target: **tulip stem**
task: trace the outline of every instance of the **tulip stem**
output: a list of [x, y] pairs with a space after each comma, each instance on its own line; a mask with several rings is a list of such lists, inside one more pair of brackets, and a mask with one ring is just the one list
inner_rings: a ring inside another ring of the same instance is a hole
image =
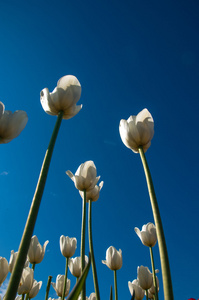
[[118, 296], [117, 285], [117, 279], [116, 270], [114, 270], [114, 282], [115, 296], [115, 300], [118, 300]]
[[20, 299], [24, 300], [25, 294], [22, 294], [22, 298]]
[[138, 149], [139, 151], [143, 166], [146, 178], [149, 194], [153, 213], [157, 234], [159, 249], [162, 272], [162, 275], [164, 292], [165, 300], [172, 300], [174, 299], [173, 294], [172, 284], [170, 270], [169, 262], [166, 244], [161, 218], [155, 193], [155, 192], [152, 179], [150, 172], [144, 152], [142, 147], [141, 145]]
[[51, 284], [52, 276], [48, 276], [48, 280], [46, 290], [45, 300], [48, 300], [48, 297]]
[[23, 269], [26, 259], [30, 243], [37, 217], [42, 197], [47, 177], [48, 172], [53, 151], [56, 140], [61, 123], [63, 114], [62, 110], [58, 115], [57, 119], [48, 148], [45, 155], [40, 173], [34, 196], [32, 202], [27, 220], [19, 248], [17, 258], [14, 269], [11, 276], [6, 294], [4, 300], [14, 300], [16, 295], [19, 284]]
[[100, 300], [99, 286], [98, 283], [97, 273], [95, 261], [94, 254], [93, 246], [92, 235], [92, 201], [90, 198], [89, 202], [89, 206], [88, 221], [88, 225], [89, 225], [88, 229], [89, 239], [89, 246], [91, 257], [92, 270], [94, 283], [95, 290], [96, 296], [96, 300]]
[[69, 261], [68, 257], [66, 257], [66, 261], [65, 272], [65, 276], [64, 285], [62, 297], [61, 299], [64, 300], [65, 296], [67, 282], [67, 278], [68, 266], [68, 261]]
[[151, 245], [149, 248], [150, 250], [151, 263], [152, 267], [153, 275], [153, 281], [155, 289], [155, 300], [158, 300], [159, 296], [158, 298], [158, 290], [156, 276], [155, 270], [155, 266], [153, 252]]
[[[84, 193], [83, 197], [82, 206], [82, 221], [81, 238], [81, 268], [82, 274], [85, 266], [85, 239], [86, 221], [86, 190], [84, 190], [83, 193]], [[81, 299], [84, 300], [86, 299], [86, 287], [85, 283], [84, 283], [81, 294]]]
[[148, 290], [146, 290], [146, 300], [148, 300]]

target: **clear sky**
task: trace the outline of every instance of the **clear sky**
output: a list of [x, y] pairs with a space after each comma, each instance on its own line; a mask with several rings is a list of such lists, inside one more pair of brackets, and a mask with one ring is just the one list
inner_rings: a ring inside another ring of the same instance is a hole
[[[76, 171], [79, 165], [88, 160], [93, 160], [104, 184], [99, 200], [93, 204], [93, 224], [94, 246], [101, 296], [102, 300], [109, 299], [110, 286], [113, 282], [113, 274], [100, 260], [105, 259], [106, 249], [112, 245], [123, 250], [123, 267], [118, 273], [118, 292], [120, 300], [131, 299], [127, 283], [137, 278], [137, 266], [144, 265], [151, 269], [149, 251], [140, 241], [133, 229], [153, 221], [148, 193], [140, 157], [124, 146], [119, 135], [119, 122], [147, 107], [155, 121], [155, 134], [146, 156], [151, 170], [164, 228], [169, 256], [175, 300], [199, 298], [198, 271], [198, 252], [199, 246], [198, 219], [199, 205], [198, 164], [199, 64], [199, 2], [195, 0], [170, 0], [164, 1], [150, 0], [42, 1], [18, 1], [0, 0], [0, 7], [0, 99], [8, 110], [14, 111], [19, 109], [27, 111], [29, 119], [26, 127], [19, 137], [9, 143], [1, 146], [0, 182], [1, 192], [1, 232], [0, 255], [9, 259], [11, 250], [17, 251], [36, 185], [44, 155], [49, 142], [56, 118], [45, 114], [40, 103], [40, 91], [47, 86], [51, 92], [60, 77], [70, 74], [76, 76], [82, 85], [82, 95], [78, 104], [83, 104], [83, 108], [78, 115], [69, 120], [63, 120], [55, 147], [46, 185], [34, 233], [42, 244], [49, 240], [44, 260], [35, 268], [35, 280], [43, 280], [43, 286], [36, 299], [43, 300], [48, 276], [52, 274], [54, 283], [58, 274], [64, 274], [65, 260], [60, 251], [59, 239], [62, 234], [77, 238], [78, 244], [76, 255], [80, 254], [81, 199], [73, 183], [64, 172], [67, 170]], [[90, 271], [87, 286], [87, 297], [94, 289]], [[156, 268], [161, 269], [157, 244], [154, 249]], [[160, 299], [163, 299], [163, 290], [160, 272]], [[52, 287], [49, 296], [57, 297]], [[88, 254], [88, 240], [86, 250]]]

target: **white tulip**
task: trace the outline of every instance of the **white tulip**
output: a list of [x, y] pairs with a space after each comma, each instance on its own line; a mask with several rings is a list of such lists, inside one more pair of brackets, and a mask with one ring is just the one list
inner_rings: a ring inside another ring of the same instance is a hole
[[[11, 250], [11, 253], [9, 263], [9, 271], [11, 274], [14, 268], [18, 253], [19, 252], [14, 252], [14, 250]], [[24, 268], [29, 266], [29, 262], [27, 259], [24, 265]]]
[[7, 258], [1, 257], [0, 258], [0, 287], [4, 281], [5, 280], [7, 276], [9, 271], [8, 262], [6, 259]]
[[147, 224], [142, 226], [142, 230], [141, 231], [136, 227], [135, 226], [135, 231], [138, 236], [142, 242], [145, 246], [151, 247], [155, 246], [155, 245], [157, 241], [156, 227], [155, 226], [153, 223], [147, 223]]
[[142, 146], [145, 153], [149, 147], [150, 147], [152, 138], [153, 138], [154, 132], [154, 122], [152, 117], [150, 113], [147, 109], [143, 109], [137, 116], [130, 116], [127, 121], [123, 119], [120, 121], [119, 130], [121, 138], [126, 147], [130, 148], [133, 152], [137, 153], [139, 152], [138, 147]]
[[77, 170], [74, 176], [71, 171], [68, 170], [66, 173], [71, 179], [74, 183], [76, 188], [81, 191], [87, 190], [86, 191], [93, 189], [101, 177], [96, 177], [97, 173], [95, 165], [93, 161], [86, 161], [86, 162], [80, 165]]
[[38, 293], [41, 288], [42, 284], [42, 281], [36, 282], [38, 281], [34, 280], [33, 283], [32, 287], [29, 293], [29, 298], [31, 299], [37, 296]]
[[[55, 290], [58, 296], [58, 297], [62, 297], [64, 285], [65, 277], [65, 275], [57, 275], [56, 279], [56, 283], [52, 282], [51, 284]], [[67, 279], [66, 289], [65, 294], [65, 298], [68, 294], [70, 289], [70, 281], [71, 280]]]
[[68, 258], [73, 256], [75, 252], [77, 246], [77, 242], [76, 238], [70, 238], [67, 236], [62, 235], [60, 238], [60, 248], [61, 252], [64, 257], [68, 257]]
[[151, 272], [149, 271], [148, 267], [140, 266], [139, 268], [138, 266], [137, 273], [137, 277], [139, 281], [139, 285], [145, 290], [146, 290], [150, 289], [153, 283], [153, 276]]
[[133, 290], [135, 294], [135, 299], [137, 300], [141, 300], [143, 299], [145, 294], [143, 289], [140, 287], [139, 282], [137, 279], [133, 280], [131, 283], [129, 280], [128, 285], [131, 295], [133, 295]]
[[102, 260], [102, 263], [107, 265], [111, 270], [119, 270], [122, 266], [122, 252], [120, 248], [118, 252], [115, 247], [111, 246], [107, 249], [106, 254], [106, 260]]
[[28, 119], [27, 114], [25, 111], [20, 110], [16, 111], [13, 113], [10, 111], [5, 111], [4, 103], [0, 102], [0, 144], [7, 143], [18, 136], [25, 127], [27, 123]]
[[18, 293], [19, 295], [23, 294], [27, 294], [31, 290], [33, 283], [34, 278], [33, 280], [34, 273], [33, 269], [31, 269], [28, 267], [27, 267], [23, 269], [22, 276], [21, 275], [20, 283], [18, 289]]
[[49, 242], [48, 240], [44, 243], [43, 248], [41, 245], [38, 240], [37, 236], [35, 234], [31, 239], [31, 240], [28, 252], [28, 259], [31, 264], [37, 264], [41, 262], [43, 260], [45, 252], [46, 247]]
[[77, 106], [76, 104], [80, 98], [81, 94], [81, 86], [78, 80], [75, 76], [70, 75], [64, 76], [57, 82], [57, 87], [50, 94], [48, 88], [45, 88], [41, 91], [40, 96], [40, 100], [43, 108], [45, 112], [51, 115], [58, 115], [59, 111], [63, 111], [63, 119], [69, 119], [76, 115], [81, 109], [83, 105], [79, 105]]
[[[95, 185], [95, 187], [91, 189], [87, 190], [86, 195], [86, 201], [88, 202], [90, 200], [93, 202], [97, 201], [99, 198], [99, 194], [101, 189], [102, 189], [104, 183], [102, 180], [99, 184], [99, 186], [97, 185]], [[79, 191], [80, 194], [83, 200], [84, 194], [84, 192], [83, 191]]]
[[88, 296], [88, 300], [96, 300], [97, 298], [96, 299], [96, 294], [95, 293], [91, 293], [89, 297]]
[[[69, 268], [72, 275], [78, 278], [81, 276], [81, 257], [77, 257], [69, 259]], [[88, 263], [88, 258], [89, 257], [85, 256], [85, 268]]]

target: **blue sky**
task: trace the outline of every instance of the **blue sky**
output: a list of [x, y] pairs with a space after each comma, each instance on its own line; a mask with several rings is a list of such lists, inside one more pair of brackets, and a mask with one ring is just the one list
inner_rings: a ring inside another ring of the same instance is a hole
[[[104, 0], [98, 1], [0, 1], [0, 80], [1, 84], [0, 99], [5, 105], [7, 110], [26, 110], [29, 120], [26, 127], [19, 137], [8, 144], [1, 145], [0, 181], [1, 185], [1, 221], [2, 225], [0, 255], [9, 259], [11, 250], [17, 251], [36, 185], [44, 155], [49, 142], [56, 118], [45, 114], [40, 103], [40, 91], [47, 86], [51, 92], [60, 77], [70, 74], [76, 76], [82, 85], [82, 95], [78, 104], [83, 104], [83, 108], [78, 115], [70, 120], [63, 120], [55, 147], [46, 185], [34, 233], [42, 244], [49, 239], [46, 254], [42, 263], [35, 268], [35, 279], [43, 281], [43, 286], [36, 299], [44, 299], [48, 275], [52, 275], [55, 282], [57, 274], [64, 274], [65, 260], [59, 249], [59, 239], [62, 234], [77, 238], [78, 244], [76, 255], [80, 255], [81, 197], [64, 171], [69, 170], [75, 172], [79, 165], [88, 160], [93, 160], [104, 183], [100, 198], [93, 206], [93, 223], [94, 247], [101, 294], [101, 299], [109, 299], [110, 286], [113, 282], [113, 273], [100, 261], [105, 258], [106, 249], [112, 245], [123, 251], [123, 267], [118, 273], [118, 289], [119, 299], [131, 299], [127, 283], [137, 277], [137, 265], [151, 266], [148, 248], [143, 246], [134, 231], [134, 227], [139, 227], [153, 220], [144, 174], [139, 155], [135, 154], [124, 146], [119, 135], [119, 123], [121, 119], [126, 119], [131, 115], [135, 115], [145, 107], [151, 112], [155, 123], [155, 133], [151, 146], [146, 154], [152, 175], [163, 223], [169, 256], [175, 299], [199, 298], [198, 275], [198, 213], [199, 209], [198, 196], [199, 192], [198, 183], [198, 122], [199, 34], [199, 4], [197, 0], [181, 1], [150, 1], [146, 0], [118, 1]], [[94, 291], [90, 271], [87, 288], [87, 295]], [[160, 268], [157, 244], [154, 249], [156, 264], [156, 268]], [[164, 297], [160, 274], [160, 299]], [[49, 296], [56, 297], [52, 287]]]

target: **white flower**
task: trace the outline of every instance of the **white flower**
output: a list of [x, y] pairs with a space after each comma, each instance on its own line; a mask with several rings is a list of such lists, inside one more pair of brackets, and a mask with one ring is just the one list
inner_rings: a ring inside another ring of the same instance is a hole
[[111, 270], [119, 270], [122, 266], [122, 252], [120, 248], [118, 252], [115, 247], [111, 246], [107, 249], [106, 254], [106, 260], [102, 260], [102, 263], [107, 265]]
[[[14, 250], [11, 250], [11, 254], [9, 262], [9, 271], [11, 274], [14, 268], [18, 253], [19, 252], [14, 252]], [[29, 262], [27, 259], [24, 266], [24, 268], [29, 266]]]
[[19, 295], [23, 294], [27, 294], [31, 290], [33, 283], [33, 278], [34, 274], [33, 269], [31, 269], [28, 267], [27, 267], [23, 269], [22, 275], [20, 281], [20, 283], [18, 289], [18, 293]]
[[88, 296], [88, 300], [96, 300], [97, 298], [96, 299], [96, 294], [95, 293], [91, 293], [89, 297]]
[[137, 279], [133, 280], [131, 283], [129, 280], [128, 285], [131, 295], [133, 295], [133, 290], [135, 294], [135, 299], [137, 300], [141, 300], [143, 299], [145, 294], [143, 289], [140, 287], [139, 282]]
[[151, 272], [149, 271], [148, 267], [140, 266], [139, 268], [138, 266], [137, 273], [137, 277], [139, 281], [139, 285], [145, 290], [147, 290], [152, 287], [153, 281], [153, 276]]
[[40, 96], [40, 100], [43, 108], [45, 112], [51, 115], [58, 115], [59, 111], [63, 111], [63, 119], [69, 119], [76, 115], [81, 109], [83, 105], [79, 105], [77, 106], [76, 104], [80, 98], [81, 94], [81, 86], [78, 80], [75, 76], [70, 75], [64, 76], [57, 82], [57, 87], [50, 94], [48, 88], [45, 88], [41, 91]]
[[136, 227], [135, 226], [135, 231], [138, 236], [142, 242], [145, 246], [151, 247], [155, 246], [155, 245], [157, 241], [156, 228], [154, 224], [152, 223], [147, 223], [147, 224], [142, 226], [142, 230], [141, 231]]
[[26, 112], [21, 110], [16, 111], [13, 113], [10, 111], [5, 111], [4, 103], [0, 102], [0, 144], [7, 143], [18, 136], [25, 127], [27, 123], [28, 119]]
[[28, 260], [29, 260], [31, 264], [37, 264], [41, 262], [43, 260], [45, 252], [46, 247], [49, 242], [48, 240], [44, 243], [43, 248], [41, 245], [38, 240], [37, 236], [35, 234], [31, 239], [31, 240], [28, 252]]
[[72, 257], [74, 254], [77, 246], [77, 242], [76, 238], [70, 238], [67, 236], [62, 235], [60, 238], [60, 248], [61, 252], [64, 257]]
[[0, 287], [2, 283], [3, 283], [7, 276], [9, 271], [8, 262], [6, 259], [7, 258], [1, 257], [0, 258]]
[[[62, 297], [63, 289], [64, 287], [65, 275], [57, 275], [56, 279], [56, 283], [52, 282], [51, 284], [55, 290], [58, 296], [58, 297]], [[65, 294], [65, 298], [68, 294], [70, 289], [70, 281], [71, 280], [67, 279], [66, 289]]]
[[119, 130], [121, 138], [126, 147], [130, 148], [133, 152], [137, 153], [139, 152], [138, 147], [142, 146], [145, 153], [149, 147], [150, 147], [152, 138], [153, 138], [154, 132], [154, 122], [152, 117], [150, 113], [147, 109], [143, 109], [137, 116], [130, 116], [127, 121], [123, 119], [120, 121]]
[[[72, 275], [78, 278], [81, 276], [81, 257], [77, 257], [69, 259], [69, 268]], [[85, 268], [88, 263], [88, 258], [89, 257], [85, 256]]]
[[[95, 185], [95, 187], [91, 189], [87, 190], [86, 195], [86, 201], [88, 202], [90, 200], [93, 202], [97, 201], [99, 197], [100, 190], [102, 189], [104, 183], [102, 180], [99, 184], [99, 186], [97, 185]], [[84, 194], [84, 192], [83, 191], [79, 191], [80, 194], [83, 200]]]
[[41, 288], [42, 284], [42, 281], [36, 282], [38, 281], [34, 280], [33, 283], [32, 287], [29, 293], [29, 298], [31, 299], [37, 296], [38, 293]]
[[98, 181], [99, 181], [100, 177], [96, 177], [97, 173], [95, 165], [93, 161], [86, 161], [86, 162], [80, 165], [77, 170], [74, 176], [71, 171], [67, 171], [66, 174], [71, 178], [74, 183], [76, 188], [81, 191], [87, 190], [85, 191], [87, 191], [94, 188]]

